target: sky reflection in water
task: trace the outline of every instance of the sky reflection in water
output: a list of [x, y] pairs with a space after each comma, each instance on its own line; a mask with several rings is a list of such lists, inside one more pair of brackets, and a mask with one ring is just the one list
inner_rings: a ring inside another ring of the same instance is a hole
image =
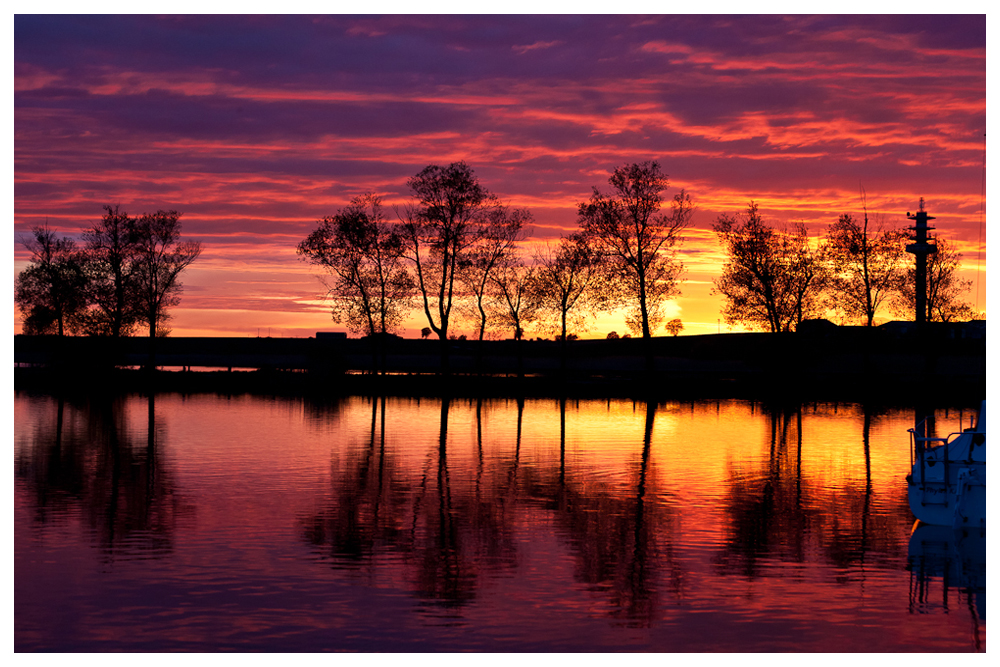
[[819, 403], [785, 407], [739, 401], [651, 404], [620, 401], [261, 398], [211, 395], [64, 399], [21, 392], [15, 396], [15, 649], [20, 650], [340, 650], [947, 651], [985, 650], [985, 540], [926, 531], [913, 536], [903, 480], [909, 464], [907, 435], [914, 411]]

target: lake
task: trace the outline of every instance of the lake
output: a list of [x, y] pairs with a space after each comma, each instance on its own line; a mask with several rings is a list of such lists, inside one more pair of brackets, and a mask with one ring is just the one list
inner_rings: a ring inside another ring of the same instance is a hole
[[[521, 651], [782, 652], [985, 651], [985, 536], [915, 525], [905, 496], [914, 408], [845, 403], [771, 404], [739, 400], [650, 403], [616, 400], [277, 397], [203, 394], [57, 396], [16, 390], [14, 401], [14, 643], [16, 651]], [[941, 406], [936, 413], [940, 430], [971, 418], [970, 406]]]

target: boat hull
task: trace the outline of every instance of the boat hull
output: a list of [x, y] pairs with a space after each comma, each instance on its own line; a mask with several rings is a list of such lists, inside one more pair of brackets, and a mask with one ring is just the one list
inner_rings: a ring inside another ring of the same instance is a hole
[[985, 433], [966, 432], [947, 444], [924, 450], [920, 452], [907, 479], [910, 508], [916, 518], [926, 524], [959, 528], [985, 527], [986, 499]]

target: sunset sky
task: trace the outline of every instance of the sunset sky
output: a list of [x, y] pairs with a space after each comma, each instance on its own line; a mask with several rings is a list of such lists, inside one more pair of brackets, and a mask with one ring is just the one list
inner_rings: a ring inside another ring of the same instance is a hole
[[[724, 258], [710, 225], [720, 214], [741, 212], [752, 198], [771, 222], [803, 222], [818, 236], [842, 213], [860, 214], [860, 187], [866, 190], [869, 211], [900, 227], [923, 196], [938, 233], [964, 253], [963, 276], [974, 281], [968, 300], [985, 311], [986, 230], [982, 219], [986, 118], [986, 16], [319, 16], [15, 16], [14, 20], [14, 272], [26, 267], [27, 253], [19, 242], [36, 224], [74, 235], [100, 218], [103, 204], [119, 204], [132, 215], [172, 208], [181, 211], [184, 237], [202, 241], [202, 255], [183, 276], [184, 294], [171, 322], [174, 336], [308, 336], [345, 327], [332, 323], [317, 271], [294, 253], [316, 222], [368, 190], [381, 194], [389, 205], [408, 202], [407, 179], [428, 165], [466, 160], [486, 187], [513, 206], [530, 208], [535, 220], [527, 246], [556, 239], [576, 226], [576, 208], [619, 164], [657, 159], [671, 180], [667, 198], [684, 187], [697, 207], [681, 251], [689, 271], [670, 315], [682, 318], [686, 334], [718, 332], [721, 300], [709, 292]], [[622, 313], [600, 319], [584, 337], [627, 331]], [[403, 335], [417, 337], [426, 320], [415, 309]]]

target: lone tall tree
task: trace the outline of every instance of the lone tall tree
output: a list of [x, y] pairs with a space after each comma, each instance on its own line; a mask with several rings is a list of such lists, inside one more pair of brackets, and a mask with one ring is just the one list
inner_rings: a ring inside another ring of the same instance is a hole
[[147, 326], [151, 338], [165, 334], [164, 323], [170, 316], [165, 310], [179, 303], [182, 286], [178, 276], [200, 255], [200, 242], [180, 241], [180, 213], [173, 210], [168, 211], [160, 210], [152, 214], [143, 214], [135, 223], [135, 270], [137, 290], [137, 309], [140, 321]]
[[83, 233], [92, 281], [91, 297], [94, 307], [88, 315], [88, 329], [90, 333], [118, 337], [132, 334], [141, 316], [137, 306], [138, 292], [136, 264], [137, 222], [118, 206], [105, 205], [105, 214], [100, 221]]
[[298, 247], [298, 252], [305, 259], [326, 269], [332, 278], [327, 284], [329, 294], [333, 301], [332, 315], [335, 322], [345, 322], [352, 331], [369, 335], [392, 333], [405, 317], [414, 285], [413, 281], [403, 264], [403, 240], [397, 230], [384, 217], [380, 196], [369, 193], [353, 199], [349, 205], [335, 215], [323, 218], [316, 229]]
[[757, 204], [751, 201], [744, 217], [725, 215], [719, 217], [713, 227], [725, 249], [727, 256], [721, 276], [714, 281], [713, 293], [721, 294], [725, 300], [723, 314], [726, 322], [774, 332], [791, 331], [804, 319], [817, 315], [821, 310], [820, 299], [825, 285], [826, 271], [818, 253], [810, 248], [805, 227], [797, 224], [791, 231], [780, 231], [765, 223], [759, 213]]
[[32, 254], [30, 265], [19, 274], [15, 281], [15, 302], [20, 308], [23, 318], [23, 330], [25, 334], [56, 334], [60, 336], [82, 330], [89, 297], [89, 278], [84, 254], [79, 251], [71, 238], [57, 238], [56, 234], [46, 227], [34, 227], [31, 238], [21, 241]]
[[658, 163], [646, 161], [616, 168], [609, 179], [613, 192], [606, 196], [595, 187], [589, 202], [579, 204], [579, 220], [588, 239], [603, 257], [602, 265], [625, 290], [624, 300], [632, 304], [627, 323], [633, 331], [648, 339], [664, 319], [662, 308], [666, 302], [680, 294], [678, 283], [684, 267], [675, 251], [681, 240], [680, 234], [689, 223], [693, 206], [689, 196], [682, 191], [672, 199], [670, 214], [660, 212], [663, 201], [661, 193], [668, 187], [668, 176], [662, 173]]

